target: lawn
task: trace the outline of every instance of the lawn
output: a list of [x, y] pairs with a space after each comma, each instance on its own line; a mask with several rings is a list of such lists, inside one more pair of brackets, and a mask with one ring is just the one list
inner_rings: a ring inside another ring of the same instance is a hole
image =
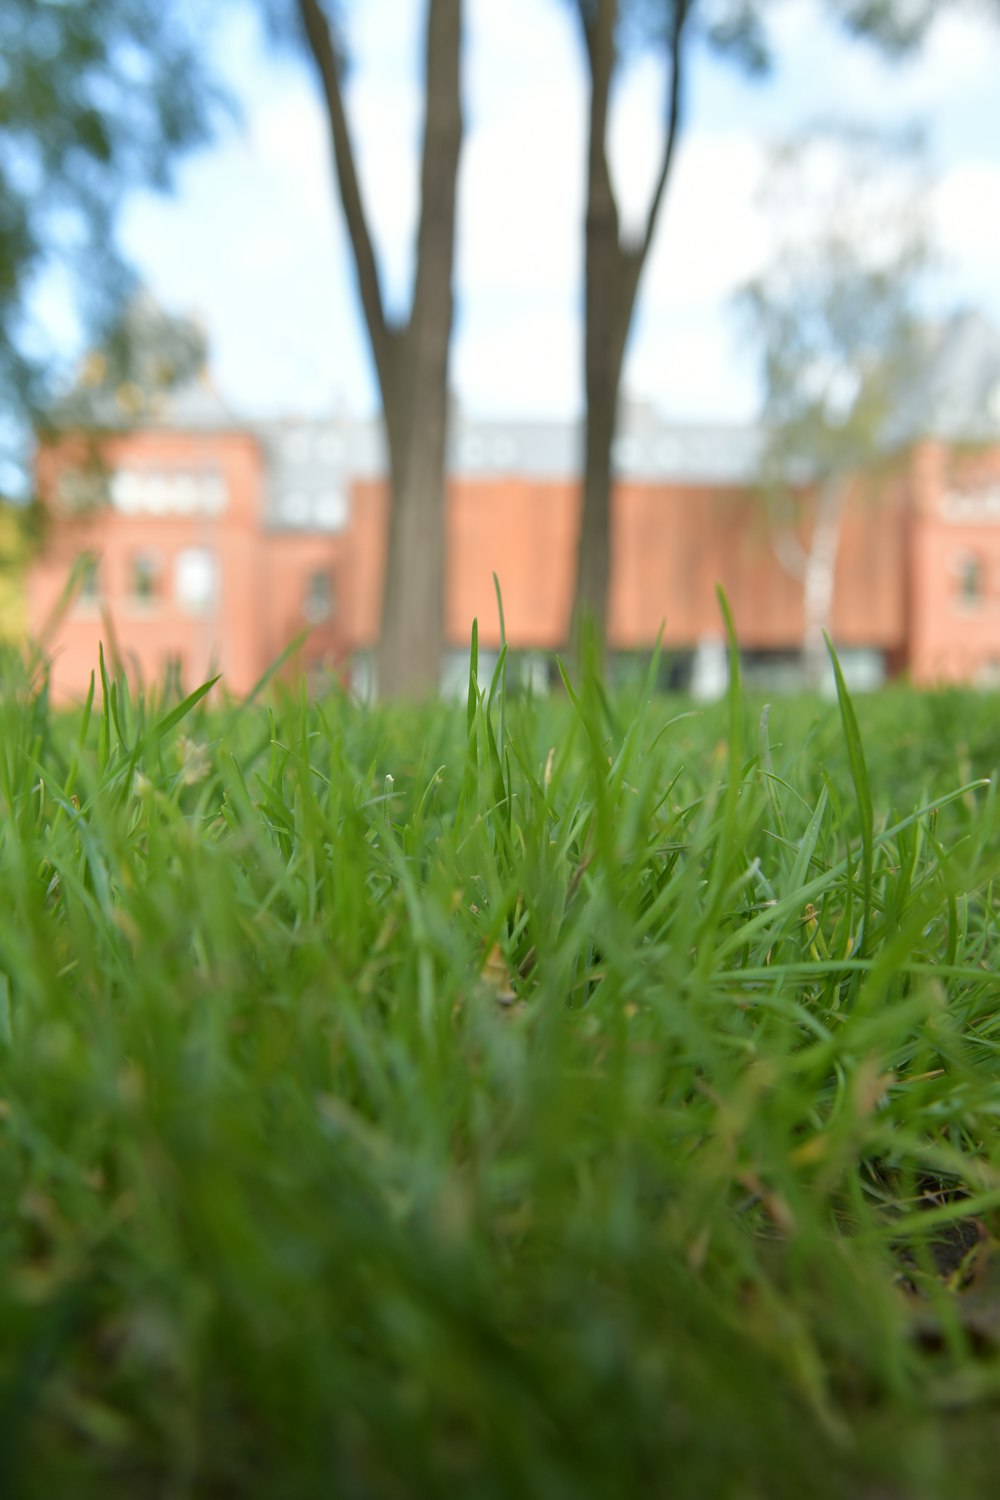
[[609, 697], [588, 670], [546, 702], [508, 693], [503, 664], [459, 706], [367, 710], [336, 694], [314, 703], [268, 684], [248, 702], [129, 689], [102, 671], [87, 709], [58, 715], [47, 705], [43, 672], [4, 657], [0, 713], [0, 1495], [14, 1497], [268, 1497], [777, 1500], [784, 1496], [884, 1500], [993, 1495], [1000, 1420], [1000, 1076], [998, 721], [994, 699], [893, 690], [864, 700], [747, 702], [733, 673], [728, 701], [703, 712], [641, 690]]

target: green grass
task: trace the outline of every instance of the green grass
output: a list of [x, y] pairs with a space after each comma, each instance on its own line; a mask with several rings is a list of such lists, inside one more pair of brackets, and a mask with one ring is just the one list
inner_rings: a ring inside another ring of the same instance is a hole
[[462, 1497], [914, 1500], [994, 1493], [1000, 1383], [1000, 1227], [997, 718], [993, 699], [891, 691], [870, 700], [749, 705], [734, 678], [728, 702], [699, 715], [639, 692], [610, 701], [591, 673], [541, 704], [472, 678], [467, 706], [367, 711], [344, 699], [135, 697], [105, 676], [84, 713], [52, 713], [41, 678], [5, 657], [0, 708], [0, 1493], [5, 1497]]

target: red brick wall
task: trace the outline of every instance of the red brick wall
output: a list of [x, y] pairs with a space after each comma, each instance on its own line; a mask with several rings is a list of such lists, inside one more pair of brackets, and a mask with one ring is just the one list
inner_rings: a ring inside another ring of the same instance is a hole
[[[162, 474], [217, 472], [226, 486], [227, 501], [220, 515], [124, 514], [105, 506], [84, 514], [68, 514], [59, 505], [57, 484], [59, 472], [80, 463], [80, 447], [69, 444], [43, 454], [39, 466], [40, 490], [50, 497], [51, 526], [45, 552], [28, 573], [27, 594], [29, 632], [37, 638], [47, 631], [74, 560], [84, 551], [93, 551], [99, 558], [100, 595], [96, 603], [77, 597], [46, 640], [53, 661], [52, 688], [58, 698], [84, 693], [102, 641], [107, 655], [117, 652], [138, 678], [150, 682], [161, 679], [169, 660], [179, 661], [185, 684], [192, 686], [224, 665], [228, 682], [236, 692], [246, 690], [256, 677], [260, 658], [259, 603], [264, 587], [258, 524], [261, 500], [261, 462], [257, 441], [243, 433], [193, 434], [151, 432], [108, 439], [101, 455], [107, 468]], [[174, 586], [179, 555], [189, 548], [208, 549], [216, 558], [219, 589], [216, 603], [203, 612], [185, 612], [176, 602]], [[134, 560], [140, 551], [156, 557], [160, 571], [155, 598], [140, 602], [133, 598], [130, 582]]]
[[[721, 582], [729, 597], [743, 643], [750, 648], [795, 648], [802, 635], [801, 585], [778, 564], [760, 497], [746, 489], [620, 483], [613, 504], [613, 542], [609, 632], [612, 648], [627, 649], [650, 647], [664, 622], [667, 645], [691, 645], [722, 630], [714, 585]], [[580, 491], [574, 482], [498, 479], [453, 479], [448, 486], [448, 538], [445, 621], [449, 644], [464, 645], [475, 616], [483, 645], [496, 646], [500, 640], [492, 572], [500, 579], [508, 639], [513, 647], [557, 647], [563, 644], [572, 600]], [[902, 544], [903, 491], [899, 486], [853, 497], [846, 516], [837, 575], [833, 632], [841, 642], [899, 651], [905, 634], [904, 551]], [[352, 631], [359, 644], [372, 645], [377, 637], [388, 497], [382, 483], [355, 484], [352, 496], [352, 572], [356, 582]]]
[[[52, 616], [74, 558], [89, 547], [101, 555], [103, 606], [78, 600], [50, 632], [55, 693], [83, 694], [102, 639], [146, 680], [160, 679], [168, 658], [179, 659], [189, 686], [222, 666], [230, 690], [243, 693], [304, 627], [309, 574], [322, 570], [331, 577], [333, 609], [312, 631], [299, 659], [307, 666], [334, 667], [354, 650], [374, 645], [379, 624], [388, 500], [383, 481], [358, 481], [352, 487], [349, 525], [343, 533], [264, 532], [261, 522], [264, 478], [261, 450], [251, 434], [150, 432], [109, 439], [104, 456], [109, 467], [152, 472], [218, 471], [225, 480], [229, 502], [219, 516], [128, 514], [106, 507], [85, 515], [63, 514], [54, 500], [49, 547], [28, 574], [29, 629], [37, 637]], [[838, 561], [833, 630], [838, 643], [881, 648], [921, 682], [983, 678], [1000, 672], [1000, 448], [960, 451], [927, 442], [894, 480], [854, 492], [847, 509]], [[801, 585], [781, 569], [760, 498], [748, 489], [622, 482], [614, 498], [609, 643], [616, 649], [648, 649], [664, 623], [668, 646], [690, 646], [721, 631], [714, 585], [726, 588], [743, 644], [749, 648], [795, 648], [802, 638]], [[580, 490], [573, 481], [459, 477], [449, 482], [445, 620], [449, 645], [465, 646], [475, 616], [485, 647], [500, 642], [492, 573], [501, 581], [508, 639], [515, 648], [554, 648], [563, 644], [573, 587]], [[221, 587], [214, 607], [201, 614], [184, 613], [175, 596], [177, 555], [189, 547], [209, 547], [217, 558]], [[144, 549], [160, 557], [162, 586], [155, 602], [140, 603], [130, 596], [133, 556]], [[70, 443], [41, 455], [40, 486], [52, 495], [59, 471], [80, 459]], [[961, 599], [955, 569], [968, 557], [978, 558], [982, 593], [973, 601]]]
[[[1000, 448], [954, 450], [929, 442], [916, 455], [913, 484], [914, 520], [910, 542], [912, 601], [909, 637], [909, 667], [915, 682], [1000, 681]], [[979, 599], [964, 599], [960, 585], [960, 568], [970, 558], [978, 562], [981, 588]]]

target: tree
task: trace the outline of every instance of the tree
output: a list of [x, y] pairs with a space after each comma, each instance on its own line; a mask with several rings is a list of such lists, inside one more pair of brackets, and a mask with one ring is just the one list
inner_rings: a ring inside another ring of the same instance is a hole
[[444, 479], [448, 410], [448, 369], [453, 310], [453, 276], [457, 174], [462, 135], [459, 70], [462, 17], [462, 0], [428, 0], [425, 53], [425, 113], [414, 285], [409, 316], [399, 323], [388, 316], [342, 92], [345, 58], [339, 29], [321, 0], [295, 0], [303, 34], [317, 71], [329, 124], [334, 169], [355, 264], [359, 292], [381, 396], [389, 456], [391, 508], [377, 672], [379, 693], [387, 697], [433, 692], [438, 686], [443, 635], [444, 548]]
[[[583, 494], [571, 639], [575, 641], [582, 618], [590, 616], [602, 629], [606, 623], [610, 567], [611, 452], [624, 356], [639, 286], [670, 177], [682, 129], [685, 87], [694, 45], [707, 44], [753, 74], [765, 72], [770, 60], [770, 44], [765, 22], [770, 0], [571, 0], [581, 25], [591, 89], [587, 167], [587, 200], [585, 226], [585, 372], [586, 418]], [[666, 60], [666, 108], [659, 169], [644, 225], [634, 239], [624, 238], [607, 153], [609, 102], [621, 65], [631, 49], [645, 46], [661, 48]], [[829, 14], [847, 33], [876, 45], [886, 56], [902, 56], [918, 48], [933, 23], [947, 8], [964, 8], [995, 17], [1000, 11], [999, 0], [824, 0]]]
[[147, 290], [141, 289], [133, 292], [117, 311], [98, 346], [83, 357], [73, 386], [52, 405], [42, 420], [43, 432], [50, 419], [55, 429], [86, 432], [96, 440], [95, 458], [100, 462], [100, 433], [155, 414], [164, 396], [205, 376], [207, 361], [207, 339], [198, 320], [165, 312]]
[[68, 291], [88, 342], [100, 343], [132, 282], [113, 239], [116, 214], [126, 192], [139, 185], [167, 188], [179, 153], [208, 138], [222, 97], [208, 78], [196, 36], [197, 8], [189, 4], [182, 20], [177, 7], [150, 0], [6, 0], [0, 8], [0, 328], [0, 406], [9, 429], [1, 435], [12, 455], [24, 428], [45, 407], [61, 370], [47, 343], [39, 315], [39, 298], [48, 290]]
[[907, 421], [924, 347], [917, 300], [928, 254], [921, 218], [923, 172], [908, 143], [891, 143], [857, 132], [833, 136], [827, 131], [777, 152], [765, 176], [761, 206], [779, 229], [779, 245], [772, 264], [741, 290], [737, 303], [760, 366], [765, 437], [761, 474], [776, 554], [786, 570], [803, 584], [803, 672], [812, 686], [820, 685], [827, 667], [824, 633], [830, 631], [836, 566], [846, 498], [859, 483], [874, 500], [907, 437]]
[[[588, 616], [603, 630], [606, 619], [610, 572], [611, 455], [623, 361], [639, 288], [669, 179], [682, 126], [684, 92], [691, 45], [697, 34], [753, 71], [764, 69], [767, 57], [760, 21], [750, 0], [572, 0], [580, 23], [591, 87], [588, 134], [585, 233], [585, 377], [586, 415], [582, 504], [571, 637], [575, 645], [582, 622]], [[666, 113], [658, 172], [644, 223], [635, 239], [624, 237], [606, 149], [612, 89], [624, 53], [641, 44], [662, 47], [667, 58]]]
[[903, 56], [920, 47], [936, 21], [949, 9], [964, 10], [973, 15], [995, 20], [1000, 16], [999, 0], [827, 0], [832, 15], [850, 34], [873, 41], [886, 55]]

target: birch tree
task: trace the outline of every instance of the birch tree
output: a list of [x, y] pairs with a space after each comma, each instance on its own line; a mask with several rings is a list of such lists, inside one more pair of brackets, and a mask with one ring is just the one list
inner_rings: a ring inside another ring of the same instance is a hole
[[[623, 363], [639, 288], [672, 171], [683, 122], [684, 100], [692, 43], [698, 36], [753, 71], [764, 71], [768, 58], [757, 6], [749, 0], [572, 0], [580, 26], [590, 86], [585, 225], [585, 351], [584, 366], [586, 409], [582, 503], [571, 636], [574, 645], [585, 616], [604, 629], [610, 578], [610, 512], [612, 449]], [[657, 173], [644, 219], [636, 234], [625, 233], [607, 152], [611, 98], [624, 58], [635, 47], [655, 47], [663, 53], [666, 67], [664, 113]]]
[[861, 485], [868, 503], [876, 503], [908, 434], [905, 418], [920, 361], [922, 344], [918, 297], [929, 254], [921, 213], [925, 175], [911, 143], [891, 143], [857, 132], [836, 136], [825, 132], [776, 153], [764, 178], [760, 204], [779, 231], [773, 261], [738, 294], [743, 327], [757, 353], [763, 397], [762, 487], [776, 556], [802, 587], [804, 675], [813, 687], [822, 682], [827, 664], [823, 635], [831, 629], [835, 578], [846, 500]]

